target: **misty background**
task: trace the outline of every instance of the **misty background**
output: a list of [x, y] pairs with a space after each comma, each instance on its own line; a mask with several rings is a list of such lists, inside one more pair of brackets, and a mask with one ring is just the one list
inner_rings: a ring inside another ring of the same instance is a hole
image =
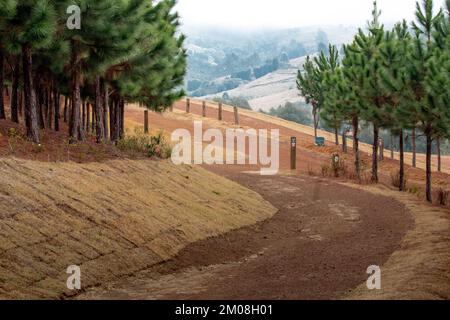
[[[176, 8], [180, 15], [182, 24], [181, 31], [187, 36], [186, 45], [188, 56], [188, 70], [185, 85], [188, 96], [211, 100], [239, 107], [267, 113], [285, 119], [308, 125], [312, 124], [311, 108], [299, 94], [296, 83], [297, 73], [302, 68], [307, 56], [312, 56], [321, 51], [327, 51], [329, 44], [336, 45], [342, 53], [343, 45], [351, 42], [358, 28], [365, 28], [372, 15], [373, 0], [279, 0], [275, 1], [259, 0], [179, 0]], [[381, 21], [387, 29], [404, 19], [409, 23], [414, 20], [416, 0], [378, 0], [378, 9], [382, 11]], [[369, 127], [362, 129], [361, 139], [368, 142], [372, 139]], [[384, 139], [389, 140], [387, 131]], [[322, 129], [330, 129], [321, 124]]]

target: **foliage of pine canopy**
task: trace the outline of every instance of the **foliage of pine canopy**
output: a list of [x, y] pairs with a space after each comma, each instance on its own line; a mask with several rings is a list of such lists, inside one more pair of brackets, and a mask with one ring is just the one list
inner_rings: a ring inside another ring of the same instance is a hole
[[[381, 14], [375, 1], [371, 19], [366, 29], [359, 29], [353, 42], [343, 48], [345, 54], [340, 64], [333, 68], [327, 67], [325, 55], [322, 51], [319, 59], [308, 58], [304, 66], [304, 72], [299, 71], [297, 83], [301, 94], [313, 107], [313, 113], [319, 108], [323, 119], [337, 131], [344, 123], [353, 123], [353, 132], [356, 174], [359, 174], [358, 129], [361, 121], [372, 124], [374, 132], [372, 170], [372, 179], [377, 182], [378, 160], [378, 134], [380, 129], [390, 129], [393, 135], [399, 136], [400, 154], [400, 172], [403, 173], [403, 159], [404, 129], [418, 130], [427, 138], [427, 200], [432, 201], [431, 184], [431, 162], [432, 142], [450, 138], [450, 44], [449, 40], [450, 22], [449, 12], [450, 0], [446, 0], [446, 8], [442, 8], [436, 12], [433, 0], [424, 0], [416, 5], [416, 20], [409, 25], [405, 20], [396, 24], [392, 30], [386, 30], [379, 20]], [[332, 57], [336, 55], [335, 48], [330, 46], [328, 55]]]
[[[62, 94], [71, 101], [65, 104], [64, 118], [69, 122], [71, 142], [82, 140], [89, 129], [86, 120], [86, 108], [92, 106], [94, 127], [98, 142], [108, 139], [117, 140], [123, 135], [123, 109], [126, 103], [136, 103], [156, 111], [162, 111], [185, 94], [181, 88], [186, 71], [186, 54], [183, 48], [184, 36], [178, 32], [179, 18], [173, 11], [176, 0], [162, 0], [157, 2], [145, 0], [60, 0], [50, 1], [0, 0], [0, 50], [1, 76], [5, 69], [7, 80], [13, 82], [17, 61], [22, 62], [22, 75], [15, 91], [24, 91], [25, 119], [28, 136], [35, 142], [39, 142], [39, 129], [51, 125], [52, 121], [45, 118], [55, 117], [55, 130], [59, 127], [59, 110], [53, 109], [52, 102], [58, 101]], [[79, 8], [82, 28], [68, 28], [66, 22], [72, 13], [68, 8], [75, 5]], [[3, 67], [3, 61], [9, 62], [10, 68]], [[0, 104], [0, 116], [3, 108]]]

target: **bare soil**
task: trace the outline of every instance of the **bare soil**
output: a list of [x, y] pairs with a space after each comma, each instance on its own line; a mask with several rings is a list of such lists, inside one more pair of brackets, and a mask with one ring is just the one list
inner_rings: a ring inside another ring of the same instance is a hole
[[156, 266], [125, 280], [118, 281], [105, 288], [96, 288], [79, 297], [83, 299], [335, 299], [342, 298], [367, 279], [366, 268], [371, 265], [383, 265], [394, 251], [400, 248], [401, 241], [406, 232], [413, 227], [413, 222], [404, 206], [392, 199], [364, 192], [321, 179], [304, 176], [264, 176], [242, 173], [237, 167], [209, 167], [213, 172], [226, 177], [260, 194], [279, 210], [278, 214], [264, 222], [190, 245], [172, 260]]

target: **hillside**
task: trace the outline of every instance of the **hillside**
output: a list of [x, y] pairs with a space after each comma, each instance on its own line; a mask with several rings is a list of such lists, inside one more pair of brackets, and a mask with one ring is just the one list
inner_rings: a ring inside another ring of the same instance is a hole
[[0, 158], [0, 261], [0, 299], [58, 298], [71, 294], [66, 287], [66, 268], [70, 265], [81, 266], [83, 288], [105, 284], [170, 258], [190, 243], [216, 235], [269, 218], [275, 213], [275, 209], [257, 194], [237, 184], [208, 172], [198, 167], [184, 166], [174, 166], [165, 161], [131, 160], [117, 160], [100, 163], [76, 164], [72, 162], [48, 163], [10, 158]]
[[205, 97], [207, 99], [211, 99], [216, 96], [221, 97], [225, 92], [231, 97], [243, 97], [248, 100], [253, 110], [258, 111], [258, 110], [269, 111], [272, 107], [275, 108], [288, 102], [303, 102], [304, 100], [299, 94], [296, 82], [298, 69], [301, 69], [307, 57], [302, 57], [290, 60], [288, 67], [277, 70], [257, 79], [242, 85], [234, 89]]
[[[386, 181], [375, 186], [365, 179], [358, 185], [350, 177], [330, 178], [319, 171], [329, 162], [335, 147], [318, 148], [308, 141], [313, 139], [299, 129], [271, 117], [259, 118], [259, 113], [242, 111], [240, 128], [280, 128], [280, 174], [275, 176], [263, 176], [252, 174], [253, 166], [230, 165], [204, 166], [208, 170], [232, 180], [257, 192], [279, 210], [273, 218], [258, 224], [190, 245], [172, 260], [113, 282], [110, 286], [94, 288], [78, 296], [78, 299], [324, 299], [408, 299], [448, 299], [450, 290], [448, 281], [449, 251], [448, 246], [449, 212], [446, 208], [426, 204], [421, 196], [411, 192], [399, 193]], [[201, 104], [193, 101], [190, 114], [185, 114], [183, 101], [176, 104], [174, 111], [161, 114], [150, 113], [150, 123], [154, 130], [162, 129], [168, 132], [180, 128], [193, 132], [193, 120], [203, 120], [203, 128], [235, 128], [232, 110], [225, 105], [224, 121], [217, 121], [217, 106], [208, 103], [207, 118], [201, 118]], [[368, 292], [365, 286], [367, 265], [381, 265], [383, 276], [383, 290], [379, 292]], [[289, 170], [289, 138], [292, 134], [298, 136], [297, 171]], [[142, 109], [129, 105], [127, 116], [129, 126], [141, 126], [143, 119]], [[396, 165], [394, 160], [385, 160], [380, 170], [385, 174], [387, 169]], [[448, 175], [440, 174], [438, 179], [448, 186]]]

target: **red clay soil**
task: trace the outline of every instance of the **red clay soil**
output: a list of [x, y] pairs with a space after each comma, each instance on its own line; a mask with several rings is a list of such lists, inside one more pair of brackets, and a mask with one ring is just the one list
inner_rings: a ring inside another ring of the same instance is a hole
[[[344, 161], [350, 173], [353, 167], [353, 161], [352, 148], [349, 146], [349, 153], [344, 154], [339, 147], [328, 141], [326, 147], [318, 147], [314, 145], [314, 138], [309, 135], [287, 128], [267, 122], [241, 115], [240, 118], [240, 126], [258, 129], [279, 129], [281, 138], [280, 147], [280, 170], [290, 170], [290, 150], [289, 137], [297, 137], [298, 148], [297, 155], [297, 173], [308, 174], [321, 175], [323, 165], [330, 166], [332, 154], [338, 153]], [[179, 128], [183, 128], [193, 132], [193, 124], [190, 119], [180, 120], [168, 119], [160, 114], [150, 113], [150, 125], [154, 128], [163, 129], [169, 132]], [[423, 170], [406, 165], [408, 183], [407, 188], [416, 189], [419, 196], [424, 198], [425, 174]], [[380, 183], [392, 188], [391, 173], [397, 171], [400, 163], [396, 160], [385, 158], [385, 160], [379, 163], [379, 175]], [[450, 178], [449, 174], [433, 172], [434, 199], [437, 199], [437, 194], [439, 187], [450, 191]], [[363, 177], [363, 183], [370, 184], [370, 176], [369, 172], [371, 165], [371, 157], [367, 154], [363, 153], [361, 158], [362, 162], [362, 167], [367, 170]], [[143, 111], [135, 108], [129, 108], [126, 112], [126, 117], [138, 123], [143, 123]], [[199, 104], [191, 102], [190, 113], [197, 115], [201, 115], [203, 107]], [[223, 122], [234, 123], [234, 113], [223, 110]], [[217, 119], [217, 110], [212, 108], [206, 107], [206, 115], [208, 118]], [[181, 110], [185, 110], [185, 103], [181, 101], [174, 105], [175, 109]], [[204, 130], [208, 129], [208, 125], [204, 123]]]
[[[302, 174], [328, 160], [329, 155], [317, 153], [306, 148], [305, 143], [301, 143], [298, 159], [300, 170], [293, 176], [264, 176], [244, 172], [258, 168], [247, 166], [203, 166], [208, 170], [233, 180], [259, 193], [280, 211], [272, 218], [262, 223], [190, 245], [173, 259], [126, 279], [121, 279], [107, 288], [94, 288], [80, 295], [78, 299], [339, 299], [367, 279], [366, 269], [371, 265], [382, 266], [393, 252], [399, 248], [402, 238], [414, 223], [404, 206], [397, 201], [346, 187], [326, 179], [312, 177]], [[153, 128], [163, 128], [170, 132], [180, 127], [193, 131], [192, 121], [168, 119], [156, 114], [150, 114], [150, 122]], [[289, 143], [280, 145], [281, 169], [289, 168]], [[141, 123], [143, 118], [141, 110], [129, 109], [126, 118]], [[266, 124], [250, 119], [248, 124], [243, 116], [242, 125], [257, 128], [271, 128]], [[289, 136], [292, 132], [281, 127], [281, 134]]]
[[45, 162], [60, 162], [71, 161], [79, 163], [92, 162], [101, 162], [127, 156], [109, 143], [100, 145], [95, 142], [95, 137], [89, 134], [85, 142], [74, 145], [69, 145], [68, 128], [66, 124], [61, 121], [61, 130], [58, 132], [49, 129], [41, 130], [41, 144], [37, 145], [30, 142], [26, 137], [26, 133], [23, 126], [8, 120], [0, 120], [0, 156], [8, 156]]
[[175, 258], [127, 279], [123, 279], [105, 288], [94, 288], [81, 295], [79, 299], [237, 299], [339, 299], [367, 279], [366, 269], [371, 265], [382, 266], [393, 252], [398, 249], [403, 236], [413, 223], [403, 205], [394, 200], [359, 191], [325, 180], [303, 176], [264, 176], [241, 173], [242, 168], [232, 166], [208, 167], [213, 172], [233, 180], [259, 193], [280, 211], [272, 218], [259, 224], [190, 245]]

